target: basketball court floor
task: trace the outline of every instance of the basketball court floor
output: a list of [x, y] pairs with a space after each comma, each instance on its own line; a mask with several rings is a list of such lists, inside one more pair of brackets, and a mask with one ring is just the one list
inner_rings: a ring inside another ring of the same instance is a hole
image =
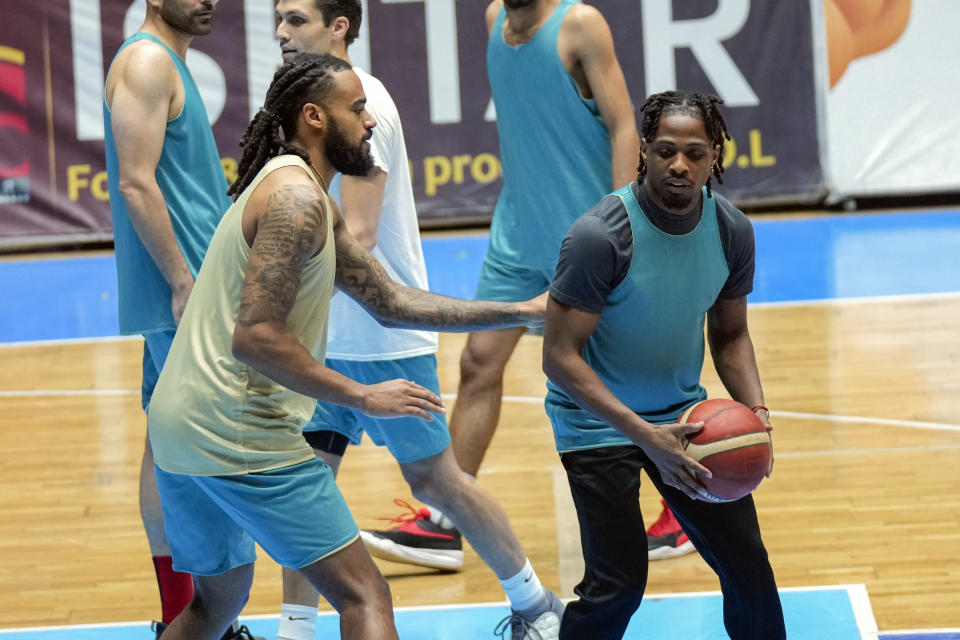
[[[791, 640], [960, 639], [960, 384], [960, 209], [923, 212], [756, 218], [757, 272], [750, 310], [751, 330], [775, 428], [776, 468], [755, 495], [763, 533], [780, 586]], [[136, 474], [144, 429], [139, 407], [139, 338], [116, 338], [116, 282], [112, 254], [13, 257], [0, 265], [0, 452], [0, 640], [150, 639], [147, 620], [160, 612], [136, 508]], [[478, 481], [501, 501], [543, 582], [569, 598], [582, 570], [574, 513], [543, 410], [538, 337], [525, 337], [507, 372], [502, 423]], [[379, 566], [391, 582], [400, 637], [421, 640], [487, 640], [508, 611], [493, 576], [470, 551], [463, 572], [447, 575], [384, 562]], [[724, 639], [717, 579], [695, 554], [652, 564], [647, 597], [628, 629], [627, 640]], [[385, 527], [376, 517], [397, 515], [390, 499], [409, 495], [388, 453], [365, 444], [348, 452], [339, 482], [361, 527]], [[471, 297], [487, 237], [458, 233], [424, 240], [432, 289], [452, 296]], [[256, 634], [275, 637], [280, 572], [262, 556], [243, 621]], [[446, 400], [452, 405], [462, 336], [442, 336], [438, 362]], [[322, 611], [316, 638], [338, 638], [336, 614]], [[657, 496], [645, 483], [640, 502], [648, 519], [657, 516]], [[703, 380], [712, 396], [725, 395], [708, 361]]]

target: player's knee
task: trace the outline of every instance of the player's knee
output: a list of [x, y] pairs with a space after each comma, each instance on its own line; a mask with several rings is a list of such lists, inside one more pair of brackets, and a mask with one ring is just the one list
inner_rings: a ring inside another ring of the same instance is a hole
[[199, 589], [194, 592], [194, 596], [189, 605], [196, 613], [204, 619], [219, 622], [224, 621], [229, 622], [235, 619], [240, 613], [249, 600], [249, 592], [231, 594], [228, 598]]
[[626, 611], [634, 611], [640, 606], [645, 590], [645, 579], [638, 579], [634, 580], [629, 580], [619, 588], [616, 598], [619, 603], [619, 608]]
[[499, 384], [502, 378], [505, 363], [489, 353], [479, 349], [473, 348], [469, 346], [462, 351], [460, 362], [460, 385], [482, 385]]
[[392, 597], [389, 585], [383, 576], [378, 573], [375, 575], [371, 574], [359, 584], [358, 588], [345, 594], [338, 604], [338, 609], [342, 610], [354, 608], [363, 611], [364, 615], [379, 614], [392, 611]]

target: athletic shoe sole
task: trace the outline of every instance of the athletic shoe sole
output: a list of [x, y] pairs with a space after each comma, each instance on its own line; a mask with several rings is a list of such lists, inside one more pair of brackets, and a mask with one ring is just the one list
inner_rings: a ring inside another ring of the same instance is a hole
[[648, 556], [649, 560], [660, 560], [673, 558], [682, 556], [694, 552], [695, 548], [691, 541], [688, 540], [676, 547], [666, 546], [662, 546], [648, 551]]
[[388, 539], [378, 537], [365, 531], [361, 531], [360, 535], [370, 554], [375, 557], [399, 563], [409, 564], [450, 571], [457, 571], [463, 567], [463, 550], [442, 550], [420, 549], [398, 544]]

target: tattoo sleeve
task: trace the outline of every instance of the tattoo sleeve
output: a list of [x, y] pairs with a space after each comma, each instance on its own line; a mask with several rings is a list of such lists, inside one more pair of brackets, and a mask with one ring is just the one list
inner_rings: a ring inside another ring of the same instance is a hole
[[465, 332], [525, 325], [533, 316], [522, 311], [519, 304], [487, 301], [469, 301], [448, 297], [394, 283], [381, 264], [350, 235], [341, 217], [334, 221], [334, 233], [337, 253], [336, 284], [342, 291], [356, 300], [384, 326], [396, 328], [423, 329], [451, 332]]
[[300, 285], [302, 266], [325, 245], [326, 240], [326, 219], [325, 196], [316, 189], [305, 185], [293, 185], [278, 189], [268, 196], [265, 210], [258, 220], [256, 235], [252, 244], [238, 316], [238, 324], [249, 326], [260, 322], [285, 321], [294, 303]]

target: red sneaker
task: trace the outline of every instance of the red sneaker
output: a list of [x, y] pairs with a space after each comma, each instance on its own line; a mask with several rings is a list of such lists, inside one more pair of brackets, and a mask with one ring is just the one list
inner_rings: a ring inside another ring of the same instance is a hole
[[657, 520], [647, 529], [648, 553], [649, 560], [659, 560], [677, 557], [693, 552], [695, 548], [664, 500], [660, 499], [664, 508]]
[[394, 503], [409, 510], [408, 512], [393, 518], [378, 518], [400, 524], [387, 530], [363, 530], [360, 535], [370, 554], [376, 557], [396, 562], [452, 571], [460, 570], [463, 565], [462, 539], [459, 531], [455, 528], [445, 528], [431, 522], [429, 509], [423, 506], [418, 510], [402, 499], [395, 499]]

